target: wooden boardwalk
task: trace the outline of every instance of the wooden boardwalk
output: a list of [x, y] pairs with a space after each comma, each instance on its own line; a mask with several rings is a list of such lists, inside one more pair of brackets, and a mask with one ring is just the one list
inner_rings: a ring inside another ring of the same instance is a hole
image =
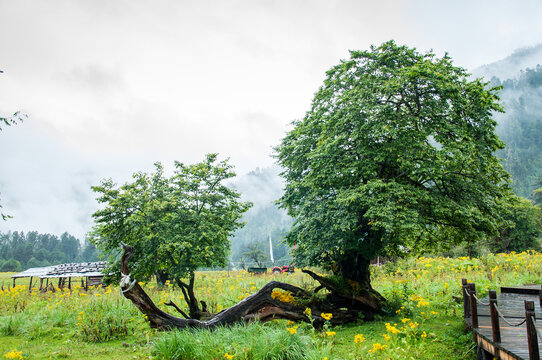
[[[490, 296], [478, 300], [475, 295], [475, 285], [466, 283], [464, 279], [464, 301], [465, 321], [466, 325], [473, 333], [474, 340], [477, 344], [478, 359], [483, 360], [496, 358], [505, 360], [512, 359], [540, 360], [539, 349], [542, 349], [542, 340], [538, 334], [542, 334], [542, 294], [541, 285], [516, 287], [501, 288], [501, 293], [490, 292]], [[490, 311], [490, 301], [497, 310]], [[477, 305], [471, 305], [471, 298]], [[470, 314], [475, 314], [475, 318]]]

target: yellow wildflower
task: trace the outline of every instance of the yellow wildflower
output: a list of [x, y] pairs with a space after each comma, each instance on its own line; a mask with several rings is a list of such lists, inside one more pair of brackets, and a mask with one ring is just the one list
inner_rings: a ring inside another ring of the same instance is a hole
[[378, 351], [383, 351], [387, 346], [388, 345], [383, 345], [379, 343], [375, 343], [372, 348], [373, 349], [369, 350], [369, 353], [373, 354]]
[[355, 343], [360, 344], [364, 342], [365, 341], [365, 337], [361, 334], [357, 334], [356, 336], [355, 334], [354, 341]]
[[422, 334], [421, 333], [421, 338], [426, 338], [427, 336], [426, 332], [424, 330]]
[[333, 316], [332, 317], [332, 313], [321, 313], [321, 317], [325, 320], [329, 321]]
[[392, 337], [387, 334], [383, 334], [383, 337], [386, 338], [384, 339], [389, 341], [391, 338]]
[[289, 327], [285, 329], [289, 332], [289, 333], [293, 335], [294, 334], [297, 332], [297, 327]]
[[272, 299], [287, 303], [294, 303], [294, 299], [292, 295], [288, 292], [283, 291], [276, 289], [272, 291], [271, 295]]
[[5, 354], [3, 356], [8, 359], [23, 359], [22, 352], [23, 351], [17, 351], [16, 349], [12, 349], [12, 350]]
[[400, 332], [395, 326], [390, 325], [390, 323], [386, 323], [385, 325], [388, 332], [391, 332], [392, 334], [396, 334]]
[[327, 336], [331, 337], [337, 334], [335, 333], [337, 332], [331, 331], [327, 331], [326, 334]]
[[227, 353], [225, 353], [224, 356], [224, 358], [230, 360], [234, 358], [234, 355], [231, 355]]

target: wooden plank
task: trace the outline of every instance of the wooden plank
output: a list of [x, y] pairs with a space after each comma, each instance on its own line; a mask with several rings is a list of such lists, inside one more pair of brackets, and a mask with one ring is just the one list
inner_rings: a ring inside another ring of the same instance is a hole
[[[533, 355], [529, 355], [526, 323], [519, 326], [511, 326], [501, 319], [499, 328], [501, 336], [501, 342], [496, 342], [492, 340], [493, 334], [491, 323], [489, 307], [478, 304], [478, 315], [477, 320], [478, 324], [478, 328], [472, 329], [474, 338], [479, 347], [491, 354], [496, 358], [505, 360], [514, 359], [527, 360], [534, 359]], [[529, 300], [532, 307], [535, 311], [536, 318], [542, 319], [542, 312], [540, 308], [539, 293], [534, 294], [524, 293], [503, 293], [498, 295], [497, 306], [507, 321], [513, 324], [517, 324], [525, 319], [525, 300]], [[540, 320], [532, 324], [542, 332], [542, 321]], [[471, 327], [472, 319], [466, 318], [465, 324]], [[537, 343], [539, 347], [542, 343], [542, 339], [537, 339]], [[487, 304], [488, 299], [486, 298], [481, 300]], [[537, 330], [531, 330], [532, 334]]]
[[541, 285], [524, 285], [524, 286], [502, 287], [500, 289], [501, 293], [508, 293], [519, 294], [530, 295], [534, 295], [538, 296], [541, 290]]

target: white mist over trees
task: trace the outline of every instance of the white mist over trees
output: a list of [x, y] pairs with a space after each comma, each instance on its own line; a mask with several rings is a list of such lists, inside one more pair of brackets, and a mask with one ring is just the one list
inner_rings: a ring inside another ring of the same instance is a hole
[[512, 176], [512, 186], [515, 193], [519, 196], [531, 198], [542, 173], [542, 44], [532, 47], [518, 50], [505, 59], [478, 68], [472, 74], [477, 77], [482, 76], [491, 81], [491, 86], [503, 85], [500, 94], [505, 112], [494, 114], [498, 124], [496, 132], [507, 147], [497, 153], [503, 160], [503, 166]]
[[251, 201], [254, 205], [242, 218], [247, 224], [237, 231], [232, 239], [232, 261], [236, 267], [241, 267], [246, 264], [255, 262], [249, 257], [251, 249], [258, 248], [262, 251], [266, 258], [260, 261], [267, 266], [271, 264], [269, 245], [269, 236], [272, 240], [275, 264], [283, 265], [288, 264], [291, 260], [290, 250], [288, 246], [282, 243], [285, 235], [291, 226], [292, 220], [284, 210], [278, 208], [275, 202], [282, 194], [284, 185], [282, 180], [279, 176], [280, 169], [277, 165], [269, 168], [257, 169], [237, 178], [233, 185], [242, 195], [243, 201]]

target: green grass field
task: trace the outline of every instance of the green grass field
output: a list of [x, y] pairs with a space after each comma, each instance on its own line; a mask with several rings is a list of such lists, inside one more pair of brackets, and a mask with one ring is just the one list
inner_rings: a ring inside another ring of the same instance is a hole
[[[157, 332], [150, 329], [141, 313], [120, 294], [118, 287], [95, 288], [86, 292], [76, 285], [70, 290], [42, 293], [28, 290], [28, 281], [18, 280], [16, 289], [11, 287], [10, 273], [0, 273], [0, 286], [4, 287], [0, 294], [0, 359], [281, 359], [476, 359], [471, 334], [464, 332], [462, 320], [462, 304], [454, 300], [452, 296], [461, 297], [460, 280], [465, 278], [476, 283], [478, 292], [484, 297], [488, 289], [497, 289], [502, 285], [516, 285], [542, 282], [542, 253], [531, 253], [490, 255], [479, 258], [422, 258], [403, 260], [373, 268], [373, 286], [389, 300], [384, 314], [375, 321], [336, 327], [326, 326], [324, 330], [316, 331], [308, 324], [294, 324], [282, 320], [261, 324], [257, 323], [212, 331], [189, 331]], [[197, 295], [208, 303], [211, 311], [217, 312], [234, 304], [273, 279], [289, 282], [304, 287], [314, 286], [313, 280], [300, 272], [290, 275], [250, 275], [245, 272], [198, 272], [197, 277]], [[173, 312], [164, 303], [171, 300], [183, 307], [180, 290], [170, 285], [162, 288], [150, 283], [143, 285], [156, 303], [166, 311]]]

